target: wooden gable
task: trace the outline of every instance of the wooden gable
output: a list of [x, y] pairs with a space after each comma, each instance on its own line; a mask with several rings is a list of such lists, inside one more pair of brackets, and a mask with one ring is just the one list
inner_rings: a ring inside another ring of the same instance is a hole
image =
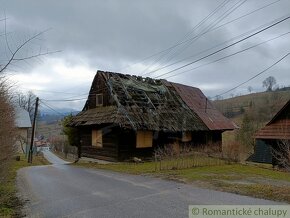
[[[111, 96], [110, 91], [107, 86], [105, 78], [103, 78], [102, 74], [96, 74], [96, 75], [93, 81], [89, 94], [88, 99], [83, 110], [83, 111], [96, 108], [96, 107], [103, 106], [103, 107], [110, 106], [114, 105], [113, 100]], [[100, 104], [100, 99], [102, 100], [101, 105]]]
[[259, 131], [256, 133], [255, 138], [258, 139], [290, 139], [290, 99], [284, 106], [273, 118], [268, 124]]

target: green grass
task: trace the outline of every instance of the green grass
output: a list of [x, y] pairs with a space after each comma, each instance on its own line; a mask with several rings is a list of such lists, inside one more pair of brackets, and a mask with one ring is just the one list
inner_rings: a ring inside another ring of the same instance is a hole
[[8, 172], [6, 178], [0, 184], [0, 217], [13, 217], [19, 215], [19, 211], [21, 207], [22, 203], [20, 199], [18, 199], [16, 195], [17, 191], [16, 186], [16, 182], [17, 170], [24, 167], [41, 165], [45, 165], [49, 164], [47, 160], [41, 155], [37, 156], [33, 156], [33, 163], [31, 164], [27, 163], [27, 160], [23, 154], [21, 154], [20, 157], [20, 161], [12, 160], [10, 165], [8, 168]]
[[89, 163], [83, 162], [73, 163], [74, 166], [79, 166], [83, 167], [101, 169], [110, 170], [123, 173], [136, 174], [143, 174], [154, 173], [155, 171], [155, 166], [154, 162], [147, 162], [139, 164], [129, 163], [121, 163], [105, 164], [101, 164], [90, 162]]
[[280, 171], [272, 169], [270, 165], [253, 165], [231, 164], [224, 164], [216, 166], [204, 166], [178, 170], [164, 170], [160, 171], [157, 165], [157, 170], [154, 162], [149, 162], [137, 164], [131, 163], [100, 164], [94, 163], [83, 163], [81, 162], [73, 165], [84, 167], [115, 171], [118, 172], [132, 174], [149, 174], [154, 176], [186, 183], [193, 184], [206, 188], [234, 193], [278, 201], [284, 201], [290, 203], [290, 173]]
[[227, 165], [219, 166], [199, 167], [195, 168], [176, 171], [176, 176], [181, 176], [189, 180], [193, 180], [197, 178], [202, 179], [216, 178], [229, 179], [246, 179], [252, 177], [258, 177], [276, 180], [281, 180], [285, 181], [290, 182], [290, 174], [288, 173], [270, 169], [267, 169], [256, 166], [237, 164], [231, 164]]

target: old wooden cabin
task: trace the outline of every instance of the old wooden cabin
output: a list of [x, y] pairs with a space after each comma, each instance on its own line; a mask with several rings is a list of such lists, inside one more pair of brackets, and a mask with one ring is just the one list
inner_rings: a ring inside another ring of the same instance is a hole
[[109, 72], [98, 71], [92, 83], [88, 98], [82, 112], [75, 116], [72, 121], [71, 126], [77, 127], [80, 131], [82, 156], [112, 160], [122, 160], [134, 157], [138, 157], [151, 156], [154, 149], [158, 146], [163, 146], [173, 142], [196, 144], [204, 144], [212, 142], [221, 144], [223, 131], [235, 129], [235, 125], [214, 108], [212, 104], [203, 94], [199, 89], [192, 87], [167, 81]]
[[[259, 130], [255, 135], [255, 139], [256, 141], [254, 154], [250, 158], [251, 161], [263, 163], [271, 163], [274, 165], [279, 165], [279, 162], [272, 153], [273, 149], [282, 149], [282, 153], [287, 151], [282, 146], [290, 146], [290, 99], [282, 108], [272, 119], [266, 126]], [[290, 154], [284, 154], [289, 156]]]

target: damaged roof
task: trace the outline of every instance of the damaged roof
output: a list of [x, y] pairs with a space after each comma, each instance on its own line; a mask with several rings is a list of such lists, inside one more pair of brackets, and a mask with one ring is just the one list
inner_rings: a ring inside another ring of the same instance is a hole
[[[158, 80], [117, 73], [98, 71], [93, 82], [89, 96], [93, 96], [100, 93], [108, 94], [111, 99], [110, 104], [100, 107], [92, 108], [88, 107], [89, 97], [83, 111], [73, 118], [71, 126], [81, 126], [107, 124], [117, 124], [122, 127], [136, 130], [177, 131], [195, 131], [218, 130], [226, 130], [235, 128], [233, 124], [219, 113], [208, 100], [206, 104], [202, 103], [206, 98], [199, 89], [174, 83], [169, 82], [165, 80]], [[103, 80], [106, 88], [95, 87], [97, 80]]]

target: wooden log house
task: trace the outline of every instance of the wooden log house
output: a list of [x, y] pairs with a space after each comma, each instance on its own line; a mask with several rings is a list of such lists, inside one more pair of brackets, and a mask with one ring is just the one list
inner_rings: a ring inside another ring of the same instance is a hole
[[204, 144], [212, 142], [221, 144], [223, 131], [235, 129], [235, 125], [214, 108], [212, 104], [203, 94], [199, 89], [167, 81], [109, 72], [98, 71], [92, 83], [88, 98], [82, 111], [72, 119], [71, 126], [76, 127], [80, 130], [82, 156], [118, 161], [128, 159], [134, 157], [150, 157], [156, 147], [163, 146], [177, 141], [181, 143], [200, 144]]

